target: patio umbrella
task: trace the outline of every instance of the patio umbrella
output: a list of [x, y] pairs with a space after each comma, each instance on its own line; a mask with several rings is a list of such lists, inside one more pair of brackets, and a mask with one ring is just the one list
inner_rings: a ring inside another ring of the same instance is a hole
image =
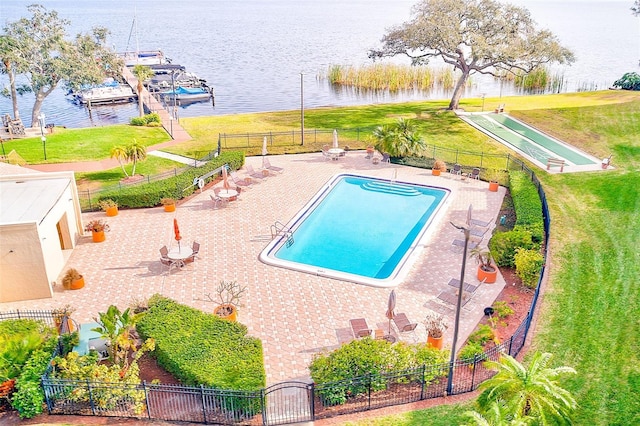
[[389, 295], [388, 301], [388, 305], [387, 310], [385, 315], [389, 320], [389, 330], [388, 334], [391, 335], [391, 322], [395, 315], [394, 311], [396, 304], [396, 297], [395, 290], [394, 288]]
[[175, 238], [178, 243], [178, 246], [180, 250], [180, 241], [182, 238], [180, 234], [180, 232], [177, 220], [178, 219], [174, 218], [174, 230]]
[[230, 185], [228, 181], [228, 174], [226, 166], [223, 166], [222, 169], [223, 186], [225, 190], [229, 190], [230, 189]]
[[468, 227], [472, 226], [471, 225], [472, 219], [472, 205], [470, 204], [468, 209], [466, 222]]
[[333, 134], [333, 148], [337, 148], [339, 147], [338, 140], [338, 135], [337, 130], [334, 129]]
[[264, 158], [267, 154], [267, 138], [266, 135], [263, 139], [262, 153], [263, 159], [263, 169], [264, 167]]

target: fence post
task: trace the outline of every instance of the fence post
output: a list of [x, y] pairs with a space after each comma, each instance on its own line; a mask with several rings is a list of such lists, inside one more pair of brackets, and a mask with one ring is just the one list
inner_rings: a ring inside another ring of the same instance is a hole
[[145, 400], [147, 415], [149, 419], [151, 419], [150, 406], [148, 393], [148, 389], [146, 385], [146, 380], [142, 380], [144, 381], [142, 383], [145, 396]]
[[425, 364], [422, 364], [421, 369], [421, 375], [420, 379], [421, 387], [421, 391], [420, 400], [423, 400], [424, 398], [426, 381], [425, 380]]
[[470, 390], [471, 392], [474, 388], [475, 375], [477, 363], [478, 354], [474, 354], [474, 356], [473, 363], [474, 361], [472, 372], [472, 377]]
[[478, 167], [482, 167], [483, 165], [484, 154], [485, 153], [481, 152], [480, 157], [480, 166]]
[[368, 409], [371, 409], [371, 401], [372, 385], [371, 387], [372, 381], [372, 374], [368, 374]]
[[310, 405], [311, 421], [315, 421], [315, 385], [313, 382], [308, 385], [308, 391], [310, 392], [310, 396], [309, 401], [310, 399]]
[[206, 405], [206, 403], [204, 393], [204, 387], [201, 383], [200, 386], [200, 390], [202, 406], [203, 419], [205, 424], [207, 424]]
[[93, 399], [92, 391], [91, 387], [91, 383], [89, 379], [86, 380], [89, 396], [91, 409], [92, 411], [92, 415], [96, 416], [95, 409], [95, 405]]
[[48, 413], [51, 414], [52, 410], [52, 402], [49, 396], [51, 385], [48, 379], [46, 379], [43, 377], [45, 376], [41, 377], [41, 386], [42, 386], [45, 397], [45, 401], [47, 406]]
[[268, 424], [267, 419], [268, 415], [265, 411], [266, 403], [265, 399], [266, 401], [265, 389], [261, 387], [260, 391], [260, 395], [261, 413], [263, 413], [262, 418], [262, 422], [263, 426], [267, 426]]

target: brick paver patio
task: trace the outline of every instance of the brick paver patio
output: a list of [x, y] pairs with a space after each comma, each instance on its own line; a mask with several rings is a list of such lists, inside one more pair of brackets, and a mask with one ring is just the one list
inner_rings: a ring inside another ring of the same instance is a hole
[[[396, 168], [398, 181], [417, 182], [451, 189], [451, 195], [410, 259], [411, 264], [402, 283], [397, 288], [397, 312], [404, 312], [411, 320], [420, 322], [415, 336], [420, 342], [427, 339], [421, 320], [429, 308], [446, 314], [450, 326], [445, 336], [445, 346], [452, 344], [454, 308], [436, 297], [441, 291], [453, 289], [448, 284], [451, 278], [459, 278], [462, 249], [451, 245], [452, 240], [463, 237], [449, 222], [464, 224], [469, 204], [473, 205], [474, 218], [495, 222], [506, 190], [488, 192], [488, 183], [445, 174], [436, 178], [427, 170], [388, 164], [372, 164], [362, 152], [352, 152], [337, 161], [326, 161], [321, 153], [293, 155], [270, 156], [271, 164], [285, 168], [284, 173], [271, 176], [241, 193], [239, 200], [215, 210], [210, 197], [211, 190], [206, 190], [180, 205], [175, 213], [165, 213], [162, 207], [136, 210], [121, 210], [118, 216], [106, 219], [112, 228], [104, 243], [92, 243], [90, 235], [82, 238], [75, 250], [70, 253], [66, 267], [75, 267], [85, 276], [86, 285], [82, 290], [65, 291], [57, 284], [53, 299], [47, 299], [0, 304], [0, 310], [29, 309], [48, 309], [68, 304], [77, 308], [74, 317], [79, 323], [89, 322], [113, 303], [124, 309], [135, 299], [143, 300], [158, 292], [181, 303], [211, 312], [216, 304], [206, 299], [220, 280], [235, 280], [248, 287], [238, 319], [247, 326], [250, 334], [262, 339], [268, 384], [294, 379], [307, 380], [309, 375], [307, 366], [315, 353], [338, 347], [351, 318], [365, 318], [372, 327], [386, 329], [388, 324], [385, 314], [390, 289], [372, 287], [330, 279], [266, 265], [258, 260], [258, 255], [267, 244], [271, 226], [276, 220], [286, 224], [333, 175], [348, 172], [392, 179]], [[178, 219], [184, 245], [196, 240], [202, 244], [196, 262], [169, 274], [159, 260], [159, 250], [162, 245], [174, 246], [173, 217]], [[481, 284], [461, 312], [460, 345], [483, 316], [483, 309], [493, 302], [504, 286], [504, 280], [499, 276], [497, 284]], [[477, 286], [475, 259], [468, 259], [465, 282]], [[261, 157], [248, 157], [246, 162], [259, 169]], [[105, 217], [103, 212], [83, 214], [83, 222], [95, 217]], [[484, 237], [483, 245], [490, 239], [491, 228]]]

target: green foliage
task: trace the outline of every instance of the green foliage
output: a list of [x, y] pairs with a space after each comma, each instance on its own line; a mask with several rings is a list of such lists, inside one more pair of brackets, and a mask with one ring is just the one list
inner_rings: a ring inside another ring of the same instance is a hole
[[175, 194], [174, 198], [178, 199], [192, 194], [198, 187], [194, 183], [194, 179], [220, 167], [227, 162], [232, 170], [238, 170], [244, 163], [244, 153], [235, 151], [222, 153], [221, 155], [208, 161], [206, 165], [198, 168], [193, 168], [179, 175], [162, 180], [140, 185], [121, 188], [111, 191], [106, 191], [101, 194], [101, 198], [110, 198], [117, 199], [120, 207], [133, 208], [152, 207], [160, 205], [160, 200], [170, 194]]
[[521, 171], [511, 171], [509, 176], [510, 180], [510, 190], [516, 214], [516, 224], [531, 232], [532, 240], [535, 243], [541, 243], [544, 235], [544, 227], [542, 213], [542, 204], [535, 186], [527, 174]]
[[62, 349], [62, 355], [66, 355], [68, 353], [73, 350], [73, 348], [79, 344], [79, 331], [75, 331], [71, 333], [64, 333], [59, 336]]
[[522, 228], [523, 227], [516, 226], [513, 230], [505, 232], [498, 232], [494, 234], [489, 242], [489, 247], [497, 266], [504, 267], [513, 267], [515, 264], [515, 254], [517, 249], [520, 248], [530, 249], [537, 246], [532, 241], [531, 232]]
[[28, 360], [23, 367], [19, 377], [16, 381], [16, 392], [12, 395], [11, 402], [12, 406], [17, 410], [21, 418], [31, 418], [43, 412], [44, 394], [40, 382], [41, 377], [45, 372], [57, 344], [57, 338], [51, 335], [41, 348], [33, 352]]
[[99, 327], [93, 328], [92, 331], [96, 331], [109, 342], [108, 351], [110, 361], [118, 365], [123, 369], [127, 368], [132, 353], [135, 354], [139, 349], [133, 334], [135, 330], [135, 324], [139, 321], [143, 314], [131, 314], [129, 308], [121, 312], [117, 306], [111, 304], [105, 313], [99, 313], [99, 319], [93, 319], [99, 323]]
[[514, 313], [514, 310], [510, 307], [506, 301], [497, 301], [493, 303], [492, 308], [494, 309], [494, 313], [493, 315], [498, 317], [499, 318], [505, 318]]
[[133, 126], [144, 126], [148, 123], [147, 122], [144, 116], [142, 117], [132, 117], [130, 120], [130, 124]]
[[469, 336], [468, 341], [470, 342], [477, 343], [482, 346], [491, 341], [495, 340], [495, 334], [492, 328], [489, 325], [483, 324], [478, 326], [477, 330], [476, 330]]
[[388, 382], [383, 375], [397, 373], [403, 370], [414, 369], [423, 365], [427, 365], [423, 379], [427, 384], [437, 378], [446, 375], [446, 368], [447, 352], [429, 347], [425, 344], [415, 345], [399, 344], [391, 345], [387, 341], [368, 338], [355, 340], [329, 353], [316, 354], [309, 367], [312, 378], [316, 384], [324, 404], [329, 405], [343, 404], [347, 399], [367, 392], [370, 388], [375, 391], [385, 389]]
[[160, 365], [186, 385], [202, 385], [221, 389], [240, 390], [258, 390], [264, 387], [266, 381], [263, 360], [262, 344], [259, 339], [247, 336], [247, 328], [242, 324], [221, 319], [212, 314], [208, 314], [193, 308], [179, 304], [172, 300], [155, 294], [149, 301], [149, 310], [136, 327], [143, 338], [153, 337], [156, 341], [155, 355]]
[[137, 117], [132, 117], [130, 120], [130, 125], [135, 126], [143, 126], [156, 127], [159, 123], [161, 126], [161, 121], [160, 117], [158, 113], [150, 113], [143, 116]]
[[537, 250], [518, 248], [514, 257], [517, 275], [521, 278], [524, 285], [530, 288], [536, 288], [537, 284], [544, 261], [543, 255]]
[[480, 343], [470, 341], [462, 347], [458, 354], [458, 359], [463, 360], [473, 360], [474, 358], [478, 360], [482, 360], [486, 359], [483, 347]]
[[[121, 404], [133, 405], [133, 411], [137, 414], [143, 413], [145, 406], [145, 394], [143, 390], [139, 390], [134, 386], [119, 386], [123, 385], [138, 385], [140, 381], [137, 360], [132, 361], [126, 370], [117, 365], [98, 364], [98, 355], [94, 350], [87, 355], [81, 356], [76, 352], [71, 352], [64, 357], [56, 357], [53, 361], [52, 377], [76, 381], [64, 396], [73, 402], [94, 403], [98, 409], [115, 409]], [[152, 350], [152, 345], [145, 343], [144, 350]], [[100, 386], [107, 383], [114, 386]]]
[[394, 157], [419, 156], [423, 154], [427, 147], [425, 141], [419, 134], [416, 126], [413, 121], [400, 118], [395, 124], [379, 126], [373, 131], [373, 137], [376, 141], [375, 148], [380, 152], [385, 152]]
[[635, 72], [629, 72], [624, 74], [621, 78], [617, 80], [613, 83], [613, 87], [617, 87], [626, 90], [640, 90], [640, 75]]
[[40, 348], [47, 340], [53, 336], [57, 336], [56, 330], [40, 321], [24, 319], [12, 320], [0, 321], [0, 382], [18, 377], [24, 365], [29, 359], [34, 351]]

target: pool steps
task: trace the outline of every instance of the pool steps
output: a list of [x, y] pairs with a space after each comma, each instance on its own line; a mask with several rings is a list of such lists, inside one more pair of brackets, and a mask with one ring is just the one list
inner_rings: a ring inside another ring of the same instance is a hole
[[384, 182], [371, 181], [371, 182], [364, 183], [361, 187], [366, 190], [385, 193], [400, 195], [405, 196], [417, 196], [421, 194], [420, 192], [413, 188], [407, 187], [401, 185]]

